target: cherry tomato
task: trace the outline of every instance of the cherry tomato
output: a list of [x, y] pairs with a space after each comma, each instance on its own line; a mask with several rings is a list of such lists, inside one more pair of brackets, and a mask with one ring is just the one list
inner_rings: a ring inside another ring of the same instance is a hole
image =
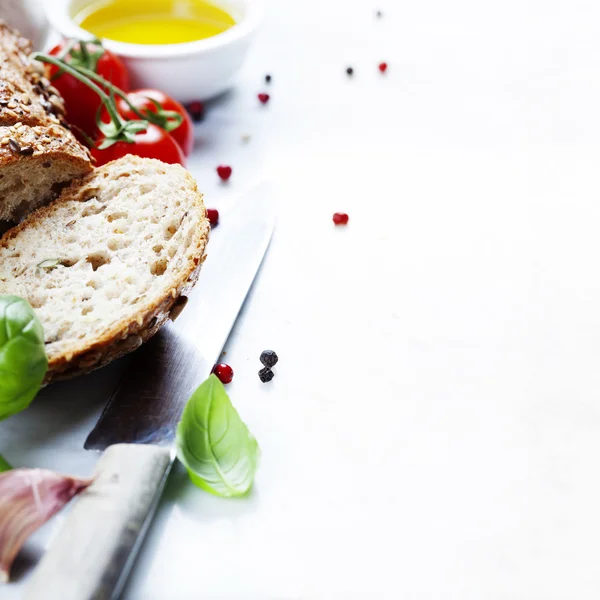
[[[186, 157], [189, 156], [193, 148], [194, 142], [194, 133], [193, 124], [190, 116], [186, 109], [178, 102], [161, 91], [153, 89], [141, 89], [129, 92], [127, 96], [130, 102], [143, 114], [150, 110], [153, 113], [160, 113], [153, 101], [157, 102], [163, 111], [171, 111], [179, 114], [182, 118], [180, 125], [168, 133], [175, 139], [182, 149]], [[140, 118], [136, 115], [122, 98], [118, 97], [116, 100], [117, 108], [120, 115], [127, 119], [136, 119]], [[109, 122], [109, 118], [106, 110], [104, 107], [101, 118], [105, 122]]]
[[[58, 67], [50, 64], [50, 78], [53, 84], [59, 91], [64, 99], [67, 113], [66, 117], [68, 122], [75, 127], [76, 134], [78, 128], [82, 130], [89, 136], [93, 138], [97, 135], [96, 117], [102, 102], [100, 97], [91, 89], [71, 75], [64, 73], [57, 76]], [[82, 52], [80, 44], [76, 44], [63, 60], [69, 63], [73, 63], [93, 71], [123, 91], [129, 91], [129, 75], [124, 65], [116, 55], [96, 44], [90, 42], [84, 45], [86, 52]], [[50, 54], [54, 56], [61, 55], [68, 42], [63, 41], [51, 50]]]
[[[145, 131], [135, 134], [134, 143], [122, 141], [117, 142], [107, 148], [101, 150], [94, 147], [91, 151], [92, 155], [96, 160], [96, 166], [100, 166], [126, 155], [131, 154], [143, 157], [158, 159], [166, 163], [185, 165], [185, 157], [179, 145], [166, 131], [155, 125], [150, 124]], [[97, 139], [97, 144], [101, 142], [103, 138]]]

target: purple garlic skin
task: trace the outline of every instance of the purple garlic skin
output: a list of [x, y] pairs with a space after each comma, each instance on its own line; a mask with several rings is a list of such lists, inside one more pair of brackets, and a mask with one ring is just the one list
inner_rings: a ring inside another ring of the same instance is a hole
[[28, 537], [66, 505], [71, 499], [90, 485], [92, 479], [82, 479], [64, 475], [43, 469], [16, 469], [0, 473], [0, 583], [8, 582], [11, 565]]

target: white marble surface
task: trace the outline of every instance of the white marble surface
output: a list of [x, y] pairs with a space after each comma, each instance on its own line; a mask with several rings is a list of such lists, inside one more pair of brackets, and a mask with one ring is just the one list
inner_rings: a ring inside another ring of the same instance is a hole
[[[269, 256], [226, 350], [236, 373], [230, 396], [262, 445], [263, 458], [253, 495], [242, 501], [218, 500], [192, 487], [180, 472], [175, 473], [125, 596], [125, 600], [398, 598], [419, 600], [596, 599], [600, 591], [600, 268], [600, 4], [591, 0], [419, 1], [272, 0], [265, 25], [236, 90], [212, 106], [198, 132], [199, 148], [190, 166], [211, 205], [225, 210], [239, 194], [266, 175], [274, 178], [280, 190], [279, 221]], [[46, 391], [28, 411], [0, 425], [0, 449], [15, 465], [44, 466], [76, 473], [90, 473], [95, 458], [80, 447], [105, 399], [110, 373], [105, 372]], [[19, 600], [27, 569], [61, 523], [56, 519], [31, 540], [17, 566], [22, 581], [0, 591], [2, 599]], [[259, 352], [269, 346], [281, 356], [274, 382], [264, 387], [257, 378]], [[255, 100], [266, 72], [273, 74], [270, 105], [263, 107]], [[219, 185], [213, 169], [220, 162], [234, 166], [230, 185]], [[330, 215], [338, 209], [351, 214], [348, 228], [333, 228]], [[376, 71], [380, 59], [391, 65], [385, 78]], [[349, 64], [356, 70], [352, 81], [344, 73]], [[240, 143], [241, 134], [252, 134], [249, 145]], [[373, 17], [377, 7], [386, 13], [381, 21]]]

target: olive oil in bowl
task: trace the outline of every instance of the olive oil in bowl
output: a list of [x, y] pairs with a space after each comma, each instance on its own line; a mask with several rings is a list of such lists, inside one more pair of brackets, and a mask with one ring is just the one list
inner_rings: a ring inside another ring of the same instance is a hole
[[75, 16], [74, 20], [81, 27], [98, 37], [121, 42], [140, 44], [175, 44], [195, 41], [211, 37], [223, 32], [236, 24], [232, 16], [222, 9], [205, 0], [101, 0], [92, 4]]

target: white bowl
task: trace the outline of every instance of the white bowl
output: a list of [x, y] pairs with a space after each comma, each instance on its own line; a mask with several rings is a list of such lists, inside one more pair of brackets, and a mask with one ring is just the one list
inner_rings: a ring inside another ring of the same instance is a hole
[[[142, 87], [160, 89], [183, 103], [198, 100], [207, 100], [221, 93], [230, 87], [242, 65], [254, 33], [261, 19], [263, 11], [263, 0], [217, 0], [215, 4], [227, 11], [235, 19], [236, 24], [224, 32], [208, 38], [187, 43], [158, 45], [126, 43], [103, 39], [104, 45], [124, 61], [131, 75], [133, 89]], [[46, 0], [44, 4], [48, 19], [58, 32], [67, 38], [88, 39], [94, 37], [74, 22], [73, 17], [96, 0]]]

